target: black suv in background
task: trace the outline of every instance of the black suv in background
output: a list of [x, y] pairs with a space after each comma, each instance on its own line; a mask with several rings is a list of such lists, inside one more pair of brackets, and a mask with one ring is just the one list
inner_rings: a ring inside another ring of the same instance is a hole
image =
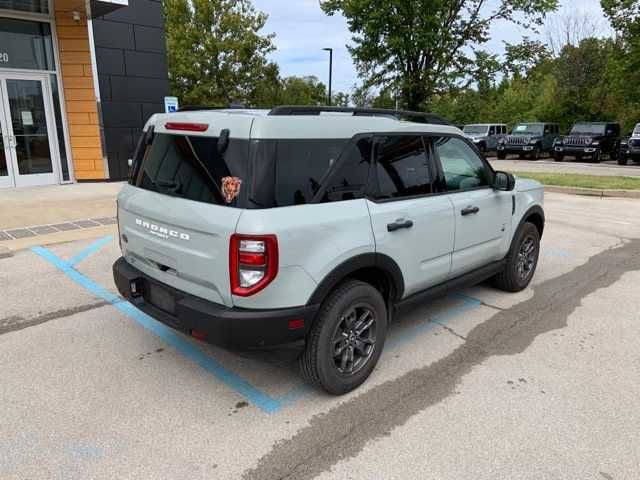
[[569, 135], [557, 139], [554, 144], [554, 161], [562, 161], [566, 157], [573, 157], [579, 160], [585, 158], [589, 158], [594, 162], [600, 162], [605, 154], [611, 159], [616, 159], [618, 154], [620, 131], [620, 125], [615, 122], [577, 122], [573, 127]]
[[508, 154], [518, 154], [520, 158], [525, 158], [526, 154], [533, 160], [539, 160], [543, 154], [551, 154], [555, 141], [559, 135], [559, 125], [555, 123], [520, 123], [512, 130], [511, 134], [499, 140], [497, 148], [497, 157], [504, 160]]
[[620, 150], [618, 158], [618, 165], [626, 165], [630, 159], [636, 163], [640, 163], [640, 123], [636, 125], [630, 137], [621, 140], [620, 145]]

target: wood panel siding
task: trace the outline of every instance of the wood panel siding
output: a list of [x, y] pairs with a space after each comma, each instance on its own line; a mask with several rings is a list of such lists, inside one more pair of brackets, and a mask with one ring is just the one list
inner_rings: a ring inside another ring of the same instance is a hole
[[[64, 93], [75, 178], [79, 180], [93, 180], [106, 178], [100, 134], [97, 105], [92, 74], [88, 27], [84, 0], [54, 0], [54, 6], [61, 67], [61, 73]], [[73, 11], [79, 12], [81, 17], [79, 23], [73, 20]]]

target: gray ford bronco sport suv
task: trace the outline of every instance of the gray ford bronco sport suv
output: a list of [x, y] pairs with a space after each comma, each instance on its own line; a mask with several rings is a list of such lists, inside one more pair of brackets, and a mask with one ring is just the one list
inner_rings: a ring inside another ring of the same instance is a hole
[[497, 287], [512, 293], [526, 288], [535, 272], [545, 220], [542, 185], [494, 170], [461, 131], [435, 116], [412, 117], [420, 123], [399, 120], [411, 116], [357, 109], [327, 109], [321, 112], [292, 106], [268, 111], [236, 110], [192, 111], [153, 116], [147, 123], [133, 160], [130, 180], [118, 196], [118, 222], [122, 254], [112, 268], [118, 291], [141, 311], [189, 335], [234, 350], [294, 349], [304, 378], [333, 394], [342, 394], [359, 386], [372, 372], [382, 351], [389, 324], [402, 309], [492, 277]]

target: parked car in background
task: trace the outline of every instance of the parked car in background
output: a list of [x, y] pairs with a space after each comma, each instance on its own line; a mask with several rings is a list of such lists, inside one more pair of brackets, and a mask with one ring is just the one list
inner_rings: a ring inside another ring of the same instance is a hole
[[528, 155], [533, 160], [538, 160], [545, 154], [551, 154], [555, 141], [559, 135], [559, 125], [555, 123], [520, 123], [512, 130], [511, 134], [504, 137], [498, 141], [497, 150], [497, 157], [504, 160], [508, 154], [518, 154], [521, 159]]
[[594, 162], [600, 162], [604, 155], [616, 160], [619, 146], [620, 126], [617, 122], [578, 122], [573, 126], [569, 135], [557, 139], [554, 144], [554, 160], [559, 161], [563, 161], [565, 157], [571, 157], [581, 160], [585, 158], [589, 158]]
[[640, 123], [635, 126], [635, 127], [630, 138], [622, 139], [620, 143], [620, 149], [618, 159], [618, 164], [622, 165], [626, 165], [630, 160], [640, 164]]
[[471, 124], [464, 126], [463, 131], [466, 137], [472, 140], [481, 153], [485, 154], [489, 151], [496, 151], [498, 142], [503, 136], [507, 134], [507, 126], [504, 124]]

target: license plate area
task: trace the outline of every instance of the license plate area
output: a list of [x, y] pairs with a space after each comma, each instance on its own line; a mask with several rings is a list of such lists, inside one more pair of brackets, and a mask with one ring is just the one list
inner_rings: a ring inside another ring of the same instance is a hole
[[176, 309], [176, 299], [170, 292], [152, 283], [148, 283], [146, 290], [146, 301], [155, 307], [171, 315], [175, 315]]

